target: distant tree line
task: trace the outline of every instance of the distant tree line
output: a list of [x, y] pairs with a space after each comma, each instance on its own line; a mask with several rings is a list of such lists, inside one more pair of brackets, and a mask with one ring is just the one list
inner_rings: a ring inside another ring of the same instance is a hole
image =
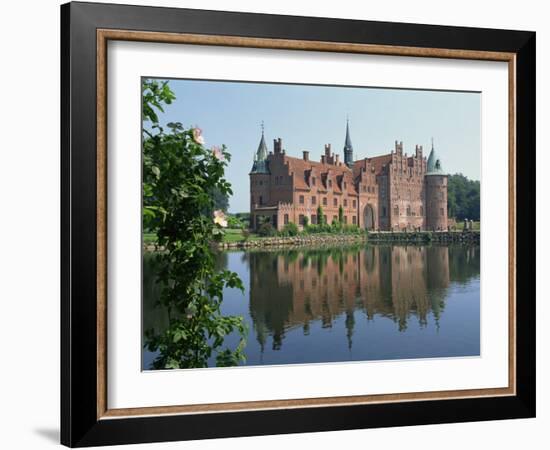
[[472, 180], [461, 174], [455, 174], [448, 177], [448, 216], [460, 220], [468, 219], [476, 221], [480, 221], [480, 181]]

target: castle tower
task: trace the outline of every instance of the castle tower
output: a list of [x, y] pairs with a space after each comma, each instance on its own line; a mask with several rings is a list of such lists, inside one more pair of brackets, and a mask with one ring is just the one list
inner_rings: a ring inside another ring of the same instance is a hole
[[447, 208], [447, 181], [448, 176], [443, 170], [441, 162], [435, 151], [432, 138], [432, 147], [427, 164], [427, 171], [425, 175], [425, 207], [426, 205], [425, 217], [426, 229], [431, 230], [447, 230], [448, 225]]
[[346, 133], [344, 149], [344, 161], [347, 166], [351, 168], [353, 165], [353, 148], [350, 136], [349, 129], [349, 119], [347, 119], [346, 126]]
[[259, 219], [256, 213], [258, 209], [264, 207], [270, 203], [270, 175], [268, 157], [268, 151], [264, 136], [264, 126], [262, 121], [262, 132], [260, 142], [257, 150], [254, 155], [252, 168], [250, 174], [250, 206], [251, 216], [250, 229], [256, 229], [259, 225]]

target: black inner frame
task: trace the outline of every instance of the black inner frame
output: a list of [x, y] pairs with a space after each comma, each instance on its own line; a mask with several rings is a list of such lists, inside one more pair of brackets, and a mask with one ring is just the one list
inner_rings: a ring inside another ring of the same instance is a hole
[[[78, 3], [61, 5], [61, 408], [61, 443], [68, 446], [88, 446], [304, 432], [535, 417], [535, 82], [535, 32], [289, 16], [87, 3]], [[456, 399], [290, 409], [103, 419], [97, 420], [97, 312], [96, 143], [96, 32], [98, 28], [288, 39], [505, 52], [517, 54], [516, 69], [516, 261], [517, 271], [516, 294], [516, 374], [517, 396]]]

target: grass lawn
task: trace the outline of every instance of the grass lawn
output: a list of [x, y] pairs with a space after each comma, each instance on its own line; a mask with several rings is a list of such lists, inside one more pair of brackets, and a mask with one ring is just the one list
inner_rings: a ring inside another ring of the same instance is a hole
[[225, 235], [224, 236], [223, 241], [228, 243], [239, 242], [243, 240], [244, 240], [241, 229], [234, 229], [228, 228], [223, 231], [225, 231]]
[[143, 243], [147, 244], [156, 242], [156, 234], [154, 233], [143, 233]]
[[[244, 240], [241, 229], [236, 229], [226, 228], [223, 242], [230, 243], [239, 242]], [[143, 242], [146, 244], [152, 244], [156, 242], [156, 233], [143, 233]], [[250, 234], [249, 240], [254, 240], [260, 238], [255, 234]]]
[[[223, 242], [227, 243], [231, 243], [244, 241], [244, 238], [241, 229], [236, 229], [228, 228], [224, 230], [225, 232]], [[256, 240], [261, 238], [256, 234], [251, 233], [249, 236], [249, 240]]]

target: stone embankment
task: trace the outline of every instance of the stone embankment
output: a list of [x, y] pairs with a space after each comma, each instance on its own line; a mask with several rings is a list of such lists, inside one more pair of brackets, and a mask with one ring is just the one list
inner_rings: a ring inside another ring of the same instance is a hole
[[333, 235], [305, 235], [289, 237], [276, 237], [257, 239], [253, 239], [244, 241], [228, 243], [219, 243], [218, 247], [223, 249], [246, 248], [274, 247], [320, 245], [339, 244], [343, 244], [363, 242], [367, 240], [367, 234], [335, 234]]
[[480, 231], [469, 230], [467, 231], [414, 231], [408, 232], [404, 231], [400, 232], [382, 231], [368, 233], [368, 240], [373, 243], [380, 242], [425, 243], [433, 242], [438, 243], [480, 243]]
[[[274, 237], [257, 239], [235, 242], [221, 242], [217, 244], [217, 248], [224, 249], [259, 248], [268, 247], [272, 248], [279, 247], [319, 246], [328, 245], [356, 243], [368, 241], [372, 243], [428, 243], [432, 242], [437, 243], [472, 243], [479, 244], [480, 240], [480, 231], [467, 230], [469, 231], [441, 231], [429, 232], [431, 231], [401, 232], [381, 231], [358, 234], [334, 234], [304, 235], [289, 237]], [[150, 252], [159, 251], [164, 251], [162, 247], [158, 247], [154, 244], [150, 243], [144, 245], [144, 251]]]

